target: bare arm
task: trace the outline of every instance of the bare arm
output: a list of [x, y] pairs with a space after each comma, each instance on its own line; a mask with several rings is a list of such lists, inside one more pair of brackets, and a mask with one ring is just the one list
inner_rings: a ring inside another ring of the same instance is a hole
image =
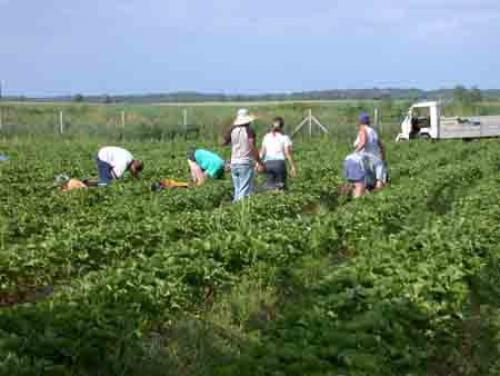
[[251, 152], [253, 157], [257, 163], [258, 164], [262, 164], [262, 161], [258, 150], [255, 143], [255, 139], [254, 138], [250, 138], [249, 140], [251, 149]]
[[264, 145], [264, 143], [261, 147], [260, 152], [260, 158], [263, 159], [264, 159], [264, 158], [266, 154], [266, 149]]
[[364, 149], [366, 145], [367, 140], [367, 136], [366, 131], [363, 126], [363, 128], [360, 129], [359, 132], [358, 136], [359, 142], [355, 149], [355, 152], [358, 152]]
[[248, 138], [248, 142], [249, 142], [252, 155], [258, 165], [263, 165], [259, 152], [259, 151], [256, 146], [256, 136], [254, 130], [248, 127], [247, 132]]
[[199, 186], [203, 185], [208, 179], [208, 177], [207, 173], [203, 172], [202, 173], [199, 178], [197, 184]]
[[207, 175], [205, 174], [197, 163], [190, 160], [188, 160], [189, 168], [190, 166], [191, 175], [193, 182], [197, 185], [202, 185], [207, 179]]
[[290, 166], [290, 172], [292, 177], [295, 177], [296, 175], [296, 169], [292, 154], [292, 148], [291, 146], [287, 146], [285, 149], [285, 153], [286, 159], [287, 159]]

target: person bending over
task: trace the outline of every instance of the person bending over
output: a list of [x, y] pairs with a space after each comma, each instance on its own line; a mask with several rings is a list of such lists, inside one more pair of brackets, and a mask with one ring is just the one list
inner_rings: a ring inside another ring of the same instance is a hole
[[347, 191], [350, 193], [352, 192], [352, 197], [357, 198], [363, 196], [367, 191], [368, 187], [369, 173], [368, 169], [367, 158], [360, 153], [352, 153], [345, 158], [344, 163], [344, 177], [349, 183]]
[[225, 162], [220, 156], [213, 152], [203, 149], [196, 149], [188, 154], [188, 160], [192, 181], [199, 186], [205, 183], [208, 178], [217, 179], [222, 178], [224, 174], [224, 170]]
[[118, 147], [108, 146], [100, 149], [96, 159], [96, 163], [99, 175], [99, 181], [96, 185], [104, 186], [109, 184], [114, 180], [118, 180], [124, 175], [127, 170], [133, 177], [138, 178], [140, 173], [143, 169], [144, 165], [142, 161], [134, 159], [131, 153], [125, 149]]

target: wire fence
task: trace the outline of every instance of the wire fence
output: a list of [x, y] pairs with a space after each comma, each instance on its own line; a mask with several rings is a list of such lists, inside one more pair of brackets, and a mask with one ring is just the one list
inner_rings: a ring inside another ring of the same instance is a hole
[[[311, 113], [329, 130], [326, 136], [344, 140], [351, 140], [356, 132], [355, 126], [360, 112], [365, 111], [379, 118], [381, 132], [387, 136], [393, 136], [398, 130], [398, 125], [407, 107], [406, 103], [398, 102], [380, 103], [372, 101], [357, 102], [351, 101], [343, 102], [279, 103], [200, 105], [108, 105], [72, 104], [0, 103], [0, 135], [5, 138], [18, 137], [61, 137], [68, 138], [85, 137], [116, 141], [131, 140], [154, 140], [158, 141], [173, 140], [177, 138], [215, 140], [230, 126], [238, 108], [245, 107], [259, 116], [254, 125], [258, 133], [266, 131], [274, 116], [284, 117], [286, 124], [286, 131], [290, 133]], [[297, 134], [297, 138], [323, 135], [320, 127], [307, 128]]]

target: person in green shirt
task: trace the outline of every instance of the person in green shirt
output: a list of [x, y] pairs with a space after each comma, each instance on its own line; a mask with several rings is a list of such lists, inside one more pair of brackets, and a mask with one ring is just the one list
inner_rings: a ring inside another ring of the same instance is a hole
[[197, 149], [188, 153], [188, 162], [193, 182], [198, 186], [204, 184], [208, 178], [217, 179], [222, 178], [224, 173], [224, 168], [225, 162], [220, 156], [213, 152], [203, 149]]

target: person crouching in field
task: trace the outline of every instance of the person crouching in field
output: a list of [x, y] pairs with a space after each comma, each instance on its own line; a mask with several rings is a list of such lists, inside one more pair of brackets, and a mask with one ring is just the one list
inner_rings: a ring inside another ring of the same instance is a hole
[[261, 161], [259, 153], [256, 147], [256, 135], [250, 124], [256, 119], [253, 115], [250, 115], [246, 109], [240, 109], [237, 114], [232, 126], [224, 136], [223, 145], [231, 145], [231, 169], [234, 191], [233, 202], [236, 202], [251, 194], [254, 188], [254, 162], [258, 170], [265, 170]]
[[370, 123], [370, 118], [368, 114], [362, 113], [359, 118], [358, 136], [354, 144], [355, 149], [354, 153], [360, 153], [367, 158], [370, 171], [375, 175], [376, 184], [375, 185], [374, 190], [382, 190], [387, 182], [387, 168], [385, 160], [385, 148], [375, 128], [372, 127]]
[[273, 119], [271, 131], [264, 136], [262, 143], [260, 154], [261, 159], [264, 161], [265, 169], [266, 181], [264, 185], [264, 190], [282, 190], [286, 189], [287, 175], [287, 166], [286, 161], [288, 161], [290, 168], [290, 174], [293, 178], [296, 174], [296, 168], [292, 156], [292, 142], [290, 138], [283, 133], [284, 121], [280, 116]]
[[100, 149], [96, 159], [96, 163], [99, 175], [99, 181], [96, 185], [103, 186], [108, 185], [114, 180], [118, 180], [124, 175], [127, 170], [133, 177], [138, 178], [140, 173], [143, 169], [144, 165], [142, 161], [134, 159], [131, 153], [125, 149], [118, 147], [107, 146]]
[[368, 191], [377, 191], [383, 189], [387, 181], [387, 169], [385, 161], [385, 149], [383, 144], [374, 128], [370, 126], [370, 118], [366, 113], [362, 113], [359, 118], [359, 123], [358, 136], [354, 144], [355, 149], [353, 153], [347, 156], [344, 162], [344, 173], [345, 177], [353, 186], [353, 197], [358, 197], [362, 196]]
[[205, 183], [208, 178], [217, 179], [223, 178], [225, 162], [220, 156], [213, 152], [203, 149], [196, 149], [188, 154], [188, 160], [192, 181], [199, 186]]
[[366, 193], [370, 186], [374, 185], [374, 176], [370, 170], [367, 157], [359, 153], [352, 153], [347, 156], [344, 161], [344, 176], [349, 183], [350, 184], [342, 188], [343, 193], [351, 193], [354, 198], [362, 197]]

